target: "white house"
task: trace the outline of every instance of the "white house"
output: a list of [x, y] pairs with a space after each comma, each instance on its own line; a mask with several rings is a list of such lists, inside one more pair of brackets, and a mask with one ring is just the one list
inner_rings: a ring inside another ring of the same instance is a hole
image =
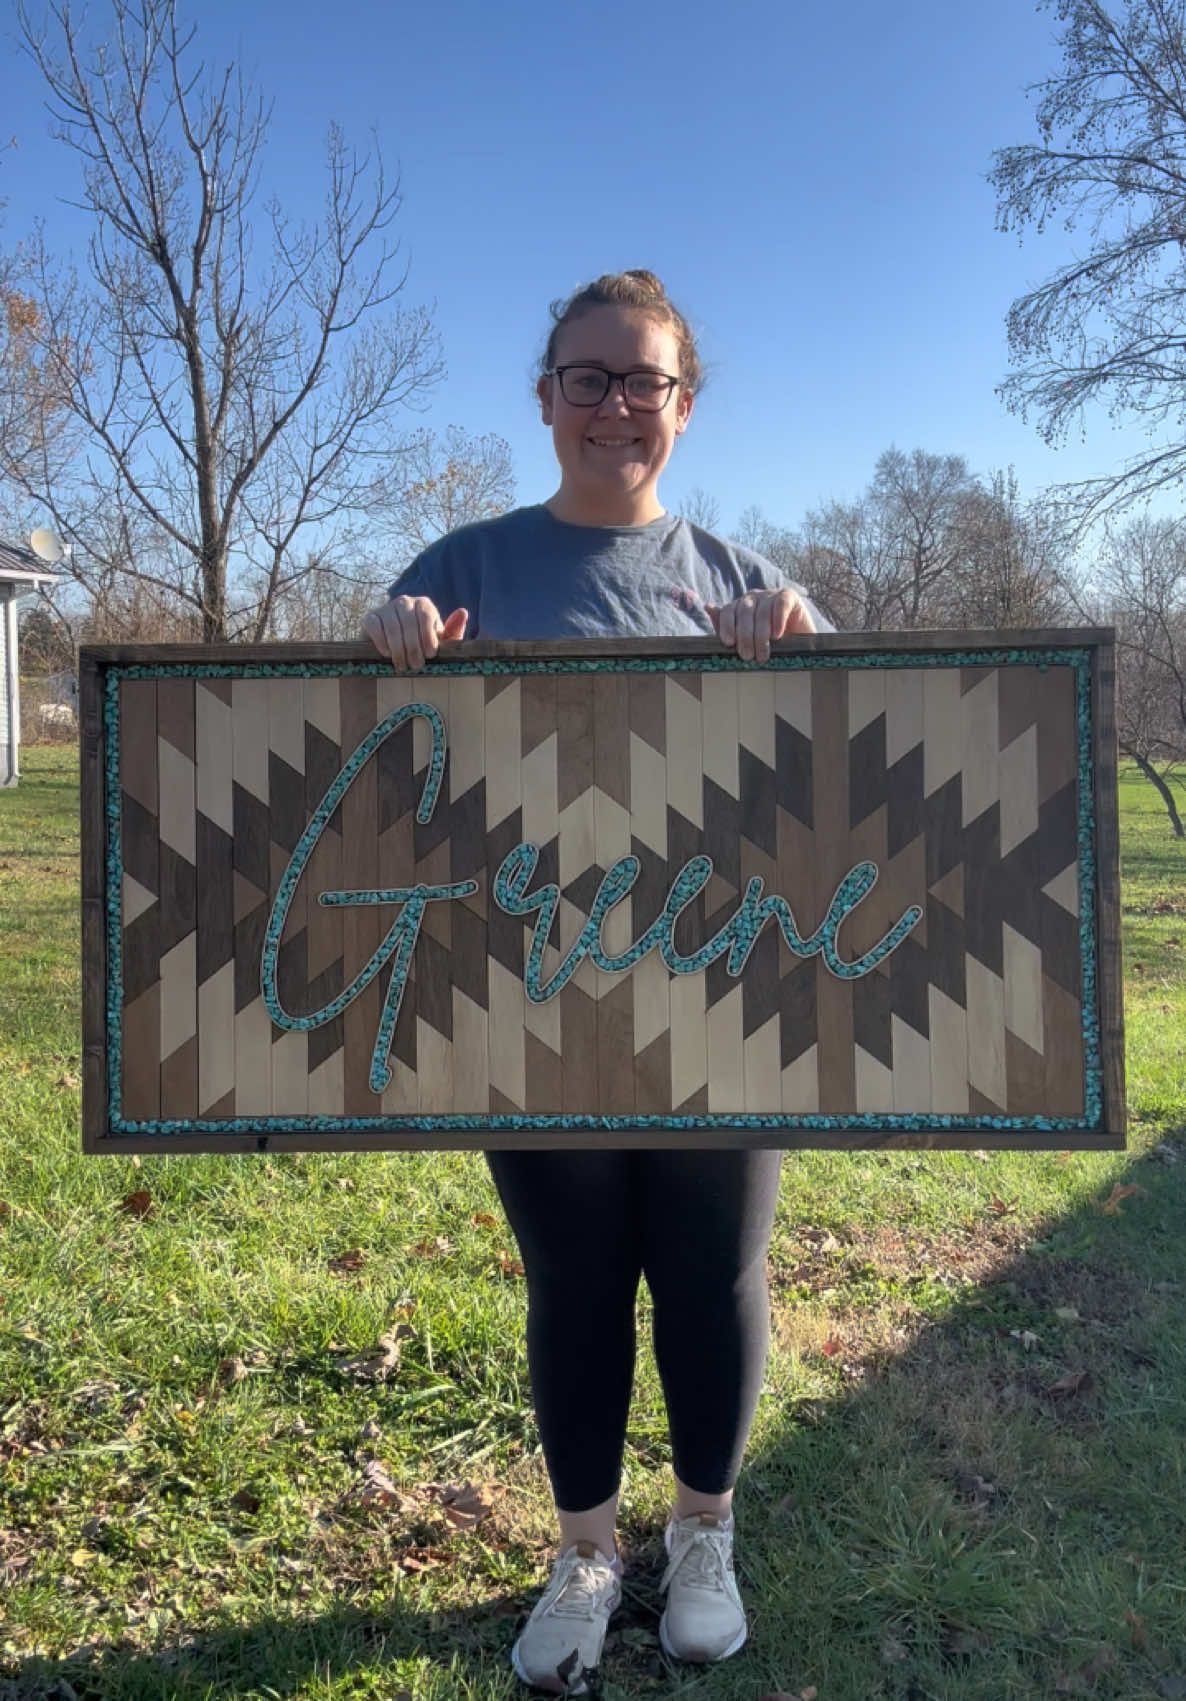
[[28, 548], [0, 543], [0, 788], [15, 785], [19, 777], [20, 720], [17, 605], [21, 597], [59, 582], [60, 576], [50, 570], [46, 562]]

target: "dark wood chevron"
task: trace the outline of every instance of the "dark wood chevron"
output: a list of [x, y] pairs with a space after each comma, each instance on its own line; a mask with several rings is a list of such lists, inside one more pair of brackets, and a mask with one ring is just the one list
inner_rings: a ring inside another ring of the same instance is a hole
[[[774, 685], [757, 666], [704, 682], [697, 671], [627, 672], [619, 663], [718, 658], [712, 640], [445, 645], [422, 686], [457, 738], [431, 820], [416, 819], [427, 776], [425, 745], [409, 721], [385, 740], [325, 822], [290, 904], [275, 964], [281, 1007], [295, 1018], [321, 1010], [352, 983], [399, 917], [396, 904], [324, 906], [321, 892], [477, 882], [478, 892], [428, 906], [390, 1047], [391, 1085], [376, 1095], [368, 1079], [391, 963], [340, 1014], [304, 1034], [273, 1024], [260, 985], [265, 930], [283, 872], [345, 761], [395, 702], [364, 646], [87, 648], [83, 656], [84, 1143], [89, 1150], [157, 1150], [168, 1119], [170, 1149], [597, 1143], [976, 1146], [989, 1136], [975, 1118], [1003, 1119], [996, 1144], [1105, 1147], [1120, 1142], [1124, 1126], [1111, 634], [1093, 631], [829, 635], [774, 646], [808, 664], [802, 697]], [[688, 955], [732, 922], [750, 879], [789, 904], [801, 936], [812, 934], [851, 868], [872, 861], [880, 879], [836, 933], [842, 962], [872, 949], [911, 904], [923, 919], [874, 970], [850, 978], [790, 949], [770, 920], [735, 977], [724, 954], [690, 977], [672, 976], [655, 956], [613, 978], [586, 963], [553, 1003], [530, 1007], [523, 986], [535, 917], [510, 915], [492, 899], [494, 875], [522, 839], [525, 819], [542, 826], [532, 890], [557, 884], [566, 900], [549, 943], [545, 976], [591, 908], [613, 857], [628, 849], [640, 868], [627, 905], [606, 926], [613, 940], [628, 908], [633, 939], [662, 914], [675, 878], [693, 856], [711, 859], [712, 880], [679, 914], [671, 943]], [[1093, 738], [1087, 769], [1096, 880], [1084, 893], [1094, 924], [1073, 907], [1083, 822], [1074, 656], [1087, 653]], [[106, 845], [105, 679], [119, 680], [119, 839]], [[119, 908], [119, 1036], [109, 1033], [108, 901]], [[306, 692], [251, 674], [261, 665], [338, 669]], [[445, 684], [451, 664], [522, 663], [474, 688]], [[619, 1118], [622, 1129], [542, 1130], [530, 1121], [545, 1116]], [[950, 1128], [879, 1125], [887, 1102], [917, 1117], [948, 1116]], [[630, 1130], [633, 1117], [716, 1118], [715, 1126]], [[189, 1121], [230, 1122], [242, 1104], [248, 1130], [186, 1134]], [[408, 1122], [457, 1110], [476, 1120], [462, 1131]], [[1098, 1032], [1084, 1034], [1087, 973], [1098, 994]], [[868, 658], [884, 654], [896, 686], [869, 678]], [[786, 1120], [762, 1131], [729, 1118], [754, 1112]], [[107, 1057], [117, 1056], [121, 1107], [109, 1103]], [[280, 1118], [317, 1114], [319, 1127], [286, 1133]], [[485, 1117], [522, 1119], [522, 1130], [485, 1128]], [[1089, 1118], [1089, 1088], [1102, 1096], [1102, 1116]], [[562, 671], [592, 657], [599, 671]]]

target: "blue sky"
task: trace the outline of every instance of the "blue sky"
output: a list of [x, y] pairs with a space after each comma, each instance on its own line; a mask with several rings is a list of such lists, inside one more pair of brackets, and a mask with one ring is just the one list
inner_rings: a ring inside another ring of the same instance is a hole
[[[657, 271], [698, 328], [711, 379], [660, 490], [669, 508], [696, 485], [717, 497], [726, 531], [749, 503], [789, 525], [819, 500], [856, 494], [888, 445], [962, 454], [980, 472], [1012, 463], [1027, 494], [1060, 479], [1101, 475], [1141, 445], [1101, 417], [1058, 453], [1005, 410], [993, 391], [1008, 365], [1003, 320], [1010, 301], [1072, 251], [1061, 227], [1022, 245], [994, 230], [994, 197], [985, 177], [993, 148], [1037, 136], [1024, 86], [1056, 67], [1055, 18], [1031, 0], [875, 0], [820, 7], [773, 0], [653, 0], [645, 7], [441, 0], [379, 4], [379, 0], [264, 0], [249, 11], [230, 0], [204, 0], [199, 38], [210, 62], [237, 58], [275, 103], [264, 177], [295, 215], [316, 216], [324, 128], [334, 118], [362, 144], [372, 123], [402, 175], [409, 300], [434, 303], [449, 373], [419, 423], [501, 433], [513, 446], [520, 501], [542, 500], [555, 486], [549, 437], [538, 422], [529, 380], [548, 328], [547, 303], [600, 271], [641, 264]], [[60, 202], [75, 186], [73, 156], [50, 140], [33, 67], [9, 87], [3, 126], [18, 142], [0, 166], [0, 194], [8, 198], [4, 241], [16, 241], [41, 212], [61, 250], [81, 243], [77, 217]]]

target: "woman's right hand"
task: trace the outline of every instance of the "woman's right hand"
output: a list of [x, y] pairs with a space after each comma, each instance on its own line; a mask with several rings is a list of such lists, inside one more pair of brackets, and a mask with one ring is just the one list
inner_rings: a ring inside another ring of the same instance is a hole
[[417, 671], [437, 653], [441, 641], [460, 639], [464, 635], [469, 613], [465, 608], [457, 608], [443, 620], [435, 604], [428, 597], [411, 597], [399, 595], [366, 614], [362, 624], [362, 635], [369, 639], [380, 654], [390, 658], [395, 669]]

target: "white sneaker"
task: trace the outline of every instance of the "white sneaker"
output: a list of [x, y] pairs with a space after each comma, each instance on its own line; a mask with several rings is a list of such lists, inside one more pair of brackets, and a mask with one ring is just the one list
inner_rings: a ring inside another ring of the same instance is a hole
[[594, 1672], [598, 1666], [610, 1616], [620, 1602], [621, 1590], [617, 1569], [591, 1542], [576, 1542], [556, 1560], [548, 1585], [513, 1648], [510, 1661], [517, 1676], [526, 1683], [555, 1694], [578, 1696], [589, 1693], [584, 1674]]
[[668, 1524], [665, 1539], [670, 1558], [660, 1587], [667, 1592], [667, 1603], [659, 1625], [660, 1643], [671, 1658], [695, 1662], [717, 1662], [737, 1652], [747, 1639], [747, 1624], [735, 1579], [732, 1554], [732, 1520], [725, 1526], [712, 1514], [700, 1513]]

